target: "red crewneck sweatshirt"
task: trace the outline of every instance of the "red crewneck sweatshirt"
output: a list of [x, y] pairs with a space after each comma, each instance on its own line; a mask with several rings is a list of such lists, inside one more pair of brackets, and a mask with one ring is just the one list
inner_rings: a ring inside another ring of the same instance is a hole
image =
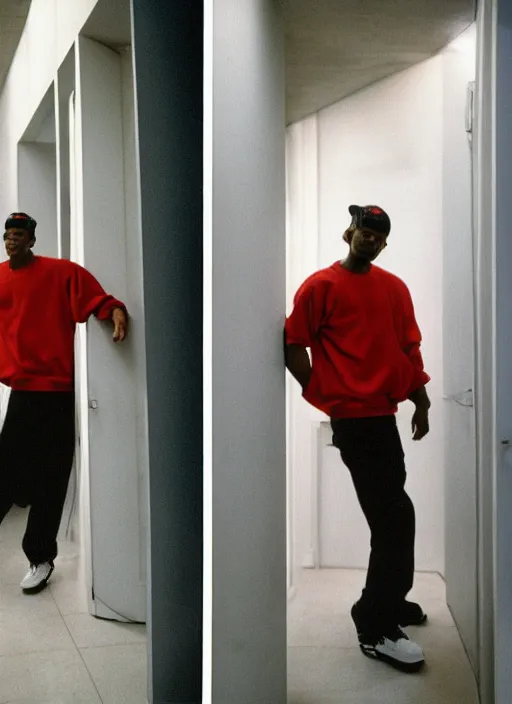
[[86, 322], [93, 313], [100, 321], [109, 319], [114, 308], [125, 308], [124, 304], [107, 294], [95, 278], [81, 266], [67, 260], [35, 256], [29, 265], [21, 269], [11, 270], [8, 261], [0, 264], [0, 382], [14, 390], [41, 391], [72, 391], [74, 387], [74, 337], [76, 324]]
[[412, 300], [408, 288], [399, 278], [373, 265], [367, 274], [356, 274], [348, 271], [338, 262], [332, 266], [316, 273], [303, 284], [295, 298], [293, 311], [286, 322], [286, 343], [310, 347], [312, 356], [312, 377], [303, 395], [307, 401], [333, 419], [391, 415], [397, 411], [397, 405], [430, 380], [425, 372], [420, 348], [421, 334], [416, 321]]

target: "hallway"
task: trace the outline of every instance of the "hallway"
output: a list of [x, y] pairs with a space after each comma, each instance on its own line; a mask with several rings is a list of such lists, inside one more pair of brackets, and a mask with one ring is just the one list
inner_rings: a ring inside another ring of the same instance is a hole
[[[33, 597], [23, 595], [18, 587], [27, 565], [19, 547], [26, 511], [15, 510], [1, 526], [0, 543], [0, 704], [146, 704], [146, 658], [145, 627], [96, 620], [87, 613], [85, 592], [78, 578], [81, 565], [73, 543], [61, 544], [61, 553], [49, 590]], [[429, 616], [429, 626], [408, 631], [424, 647], [428, 666], [421, 675], [407, 676], [363, 657], [358, 649], [348, 611], [364, 580], [364, 572], [345, 570], [305, 571], [289, 607], [289, 704], [412, 704], [478, 704], [476, 685], [458, 634], [444, 601], [444, 583], [437, 574], [417, 574], [413, 597], [422, 603]]]
[[290, 602], [288, 631], [289, 655], [289, 687], [288, 704], [422, 704], [478, 704], [479, 699], [473, 673], [445, 602], [445, 584], [437, 574], [418, 573], [411, 598], [421, 603], [430, 618], [426, 627], [408, 629], [408, 634], [422, 645], [428, 665], [420, 675], [405, 675], [395, 671], [384, 664], [369, 660], [360, 653], [349, 613], [350, 607], [363, 586], [365, 575], [364, 571], [340, 570], [303, 570], [295, 598]]

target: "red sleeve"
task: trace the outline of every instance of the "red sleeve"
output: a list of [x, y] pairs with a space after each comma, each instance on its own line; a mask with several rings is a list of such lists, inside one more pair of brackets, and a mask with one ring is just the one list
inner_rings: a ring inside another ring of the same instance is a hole
[[74, 322], [79, 323], [83, 323], [87, 321], [91, 315], [95, 315], [99, 320], [105, 320], [110, 319], [112, 312], [115, 308], [120, 308], [126, 311], [126, 307], [123, 303], [112, 296], [106, 293], [94, 276], [85, 269], [77, 264], [73, 263], [71, 275], [70, 290], [70, 299], [73, 318]]
[[325, 288], [322, 282], [314, 279], [308, 279], [301, 287], [297, 293], [294, 300], [294, 306], [291, 315], [287, 318], [285, 326], [286, 338], [286, 344], [291, 345], [299, 345], [310, 348], [321, 326], [324, 308]]
[[410, 390], [413, 391], [429, 382], [431, 378], [424, 372], [424, 363], [421, 350], [422, 335], [416, 320], [413, 302], [409, 291], [405, 285], [402, 296], [403, 308], [402, 331], [401, 345], [402, 349], [418, 372], [414, 384], [415, 388]]

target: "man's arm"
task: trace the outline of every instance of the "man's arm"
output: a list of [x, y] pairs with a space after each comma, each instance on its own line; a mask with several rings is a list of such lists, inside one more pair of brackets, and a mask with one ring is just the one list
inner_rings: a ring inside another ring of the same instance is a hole
[[301, 386], [303, 391], [308, 387], [312, 372], [312, 368], [308, 350], [318, 332], [321, 322], [324, 296], [323, 287], [310, 278], [302, 286], [295, 297], [293, 310], [290, 316], [286, 319], [284, 333], [284, 354], [286, 367]]
[[402, 294], [403, 314], [402, 347], [403, 351], [407, 355], [415, 370], [412, 388], [414, 389], [409, 395], [409, 400], [415, 404], [416, 408], [412, 420], [412, 427], [413, 439], [419, 441], [429, 433], [429, 411], [431, 404], [425, 385], [430, 379], [424, 369], [424, 364], [421, 352], [422, 335], [416, 320], [413, 302], [409, 291], [405, 285]]
[[285, 343], [284, 350], [286, 367], [304, 390], [308, 385], [311, 377], [312, 369], [309, 355], [306, 347], [301, 345], [293, 344], [288, 345], [286, 342], [286, 329], [285, 332]]
[[409, 399], [411, 401], [418, 407], [426, 409], [427, 411], [431, 408], [431, 403], [425, 386], [422, 386], [410, 394]]
[[79, 265], [70, 262], [69, 264], [72, 268], [69, 291], [72, 315], [75, 323], [85, 323], [92, 314], [102, 321], [111, 320], [114, 326], [113, 338], [115, 342], [121, 342], [126, 338], [128, 316], [126, 307], [122, 302], [107, 293], [92, 274]]

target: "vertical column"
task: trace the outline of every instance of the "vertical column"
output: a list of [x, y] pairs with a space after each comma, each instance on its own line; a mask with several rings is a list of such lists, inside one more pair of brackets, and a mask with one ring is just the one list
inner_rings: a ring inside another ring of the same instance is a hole
[[494, 41], [494, 175], [495, 181], [494, 204], [494, 237], [495, 309], [494, 313], [495, 373], [495, 498], [496, 541], [495, 548], [495, 599], [495, 702], [499, 704], [509, 701], [512, 688], [512, 673], [509, 655], [512, 648], [512, 634], [509, 626], [512, 610], [512, 522], [511, 518], [512, 504], [512, 366], [511, 362], [512, 336], [512, 242], [510, 216], [510, 189], [512, 181], [512, 5], [505, 0], [493, 3], [495, 24]]
[[204, 703], [284, 704], [286, 700], [286, 518], [285, 405], [282, 330], [285, 308], [285, 100], [283, 30], [277, 0], [214, 0], [206, 3], [205, 28], [205, 253], [204, 331], [205, 353], [205, 548]]
[[478, 5], [477, 30], [477, 69], [475, 87], [474, 165], [476, 240], [475, 244], [476, 354], [475, 407], [476, 413], [478, 524], [478, 621], [479, 685], [482, 704], [494, 704], [495, 669], [494, 650], [494, 597], [495, 573], [494, 536], [495, 514], [494, 498], [495, 452], [495, 387], [494, 370], [495, 354], [494, 331], [494, 286], [493, 273], [495, 256], [493, 244], [494, 188], [494, 158], [493, 151], [494, 129], [494, 42], [495, 24], [493, 0], [482, 0]]
[[150, 541], [148, 575], [150, 601], [148, 611], [149, 678], [150, 702], [176, 704], [201, 703], [202, 599], [202, 498], [203, 494], [202, 401], [202, 333], [203, 277], [202, 248], [203, 34], [203, 4], [189, 0], [170, 2], [166, 0], [132, 0], [132, 21], [139, 176], [145, 310], [150, 478]]

